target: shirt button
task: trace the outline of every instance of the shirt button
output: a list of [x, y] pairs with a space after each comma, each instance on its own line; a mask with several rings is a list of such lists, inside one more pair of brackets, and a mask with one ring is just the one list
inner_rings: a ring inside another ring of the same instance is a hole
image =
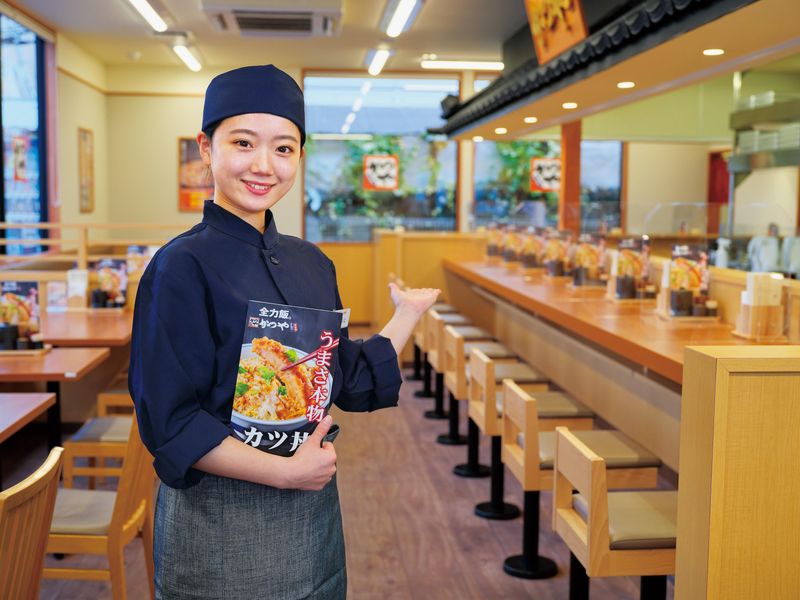
[[279, 259], [273, 255], [272, 255], [268, 258], [270, 258], [270, 262], [275, 265], [278, 265], [279, 263]]

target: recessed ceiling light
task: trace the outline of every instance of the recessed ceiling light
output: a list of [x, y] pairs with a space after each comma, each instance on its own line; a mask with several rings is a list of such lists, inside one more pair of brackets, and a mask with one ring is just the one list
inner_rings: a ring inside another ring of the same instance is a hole
[[533, 124], [538, 122], [538, 118], [536, 117], [530, 116], [524, 118], [523, 121], [528, 124]]
[[617, 83], [617, 87], [620, 89], [630, 89], [635, 87], [635, 83], [631, 81], [622, 81]]
[[505, 63], [496, 61], [469, 61], [447, 60], [422, 60], [419, 65], [424, 69], [462, 70], [479, 70], [502, 71]]
[[484, 138], [481, 136], [477, 135], [472, 137], [473, 142], [480, 142], [484, 141]]
[[719, 56], [724, 54], [726, 52], [722, 49], [716, 48], [709, 48], [711, 49], [707, 49], [703, 50], [703, 55], [708, 56]]
[[501, 127], [499, 127], [494, 129], [495, 134], [502, 135], [507, 133], [508, 132], [507, 128]]
[[578, 104], [574, 102], [566, 102], [562, 104], [562, 108], [568, 110], [576, 109], [578, 106]]

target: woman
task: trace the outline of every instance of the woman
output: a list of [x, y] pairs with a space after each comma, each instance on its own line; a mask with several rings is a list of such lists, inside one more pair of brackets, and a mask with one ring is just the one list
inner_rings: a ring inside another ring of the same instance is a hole
[[[155, 521], [156, 591], [159, 598], [344, 598], [346, 590], [345, 557], [335, 476], [337, 452], [325, 438], [332, 424], [328, 415], [291, 457], [276, 456], [247, 445], [231, 435], [230, 417], [248, 302], [254, 300], [329, 310], [341, 309], [333, 263], [312, 244], [278, 232], [270, 209], [294, 184], [305, 138], [303, 94], [291, 77], [271, 65], [236, 69], [214, 78], [206, 91], [202, 128], [197, 138], [202, 158], [215, 177], [214, 199], [205, 203], [202, 223], [169, 242], [155, 255], [140, 282], [136, 300], [129, 379], [143, 441], [155, 458], [154, 465], [160, 479]], [[365, 341], [350, 341], [343, 328], [333, 380], [332, 401], [344, 410], [367, 411], [396, 405], [401, 378], [396, 360], [421, 314], [434, 302], [439, 290], [426, 289], [403, 291], [392, 285], [390, 293], [397, 311], [381, 333]]]

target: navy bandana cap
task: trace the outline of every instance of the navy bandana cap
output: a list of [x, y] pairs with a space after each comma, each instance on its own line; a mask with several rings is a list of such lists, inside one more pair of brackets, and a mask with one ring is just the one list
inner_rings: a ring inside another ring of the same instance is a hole
[[271, 114], [285, 118], [293, 122], [299, 128], [301, 147], [305, 141], [305, 126], [303, 93], [293, 78], [273, 65], [240, 67], [214, 77], [206, 90], [202, 123], [202, 132], [226, 118], [242, 114], [257, 113]]

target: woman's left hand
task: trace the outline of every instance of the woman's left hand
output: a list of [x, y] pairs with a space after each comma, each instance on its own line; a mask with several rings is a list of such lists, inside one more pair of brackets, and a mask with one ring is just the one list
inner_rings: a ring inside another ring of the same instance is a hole
[[404, 290], [400, 289], [395, 283], [390, 283], [390, 296], [397, 310], [403, 309], [408, 310], [419, 316], [423, 314], [433, 305], [442, 290], [435, 288], [407, 288]]

